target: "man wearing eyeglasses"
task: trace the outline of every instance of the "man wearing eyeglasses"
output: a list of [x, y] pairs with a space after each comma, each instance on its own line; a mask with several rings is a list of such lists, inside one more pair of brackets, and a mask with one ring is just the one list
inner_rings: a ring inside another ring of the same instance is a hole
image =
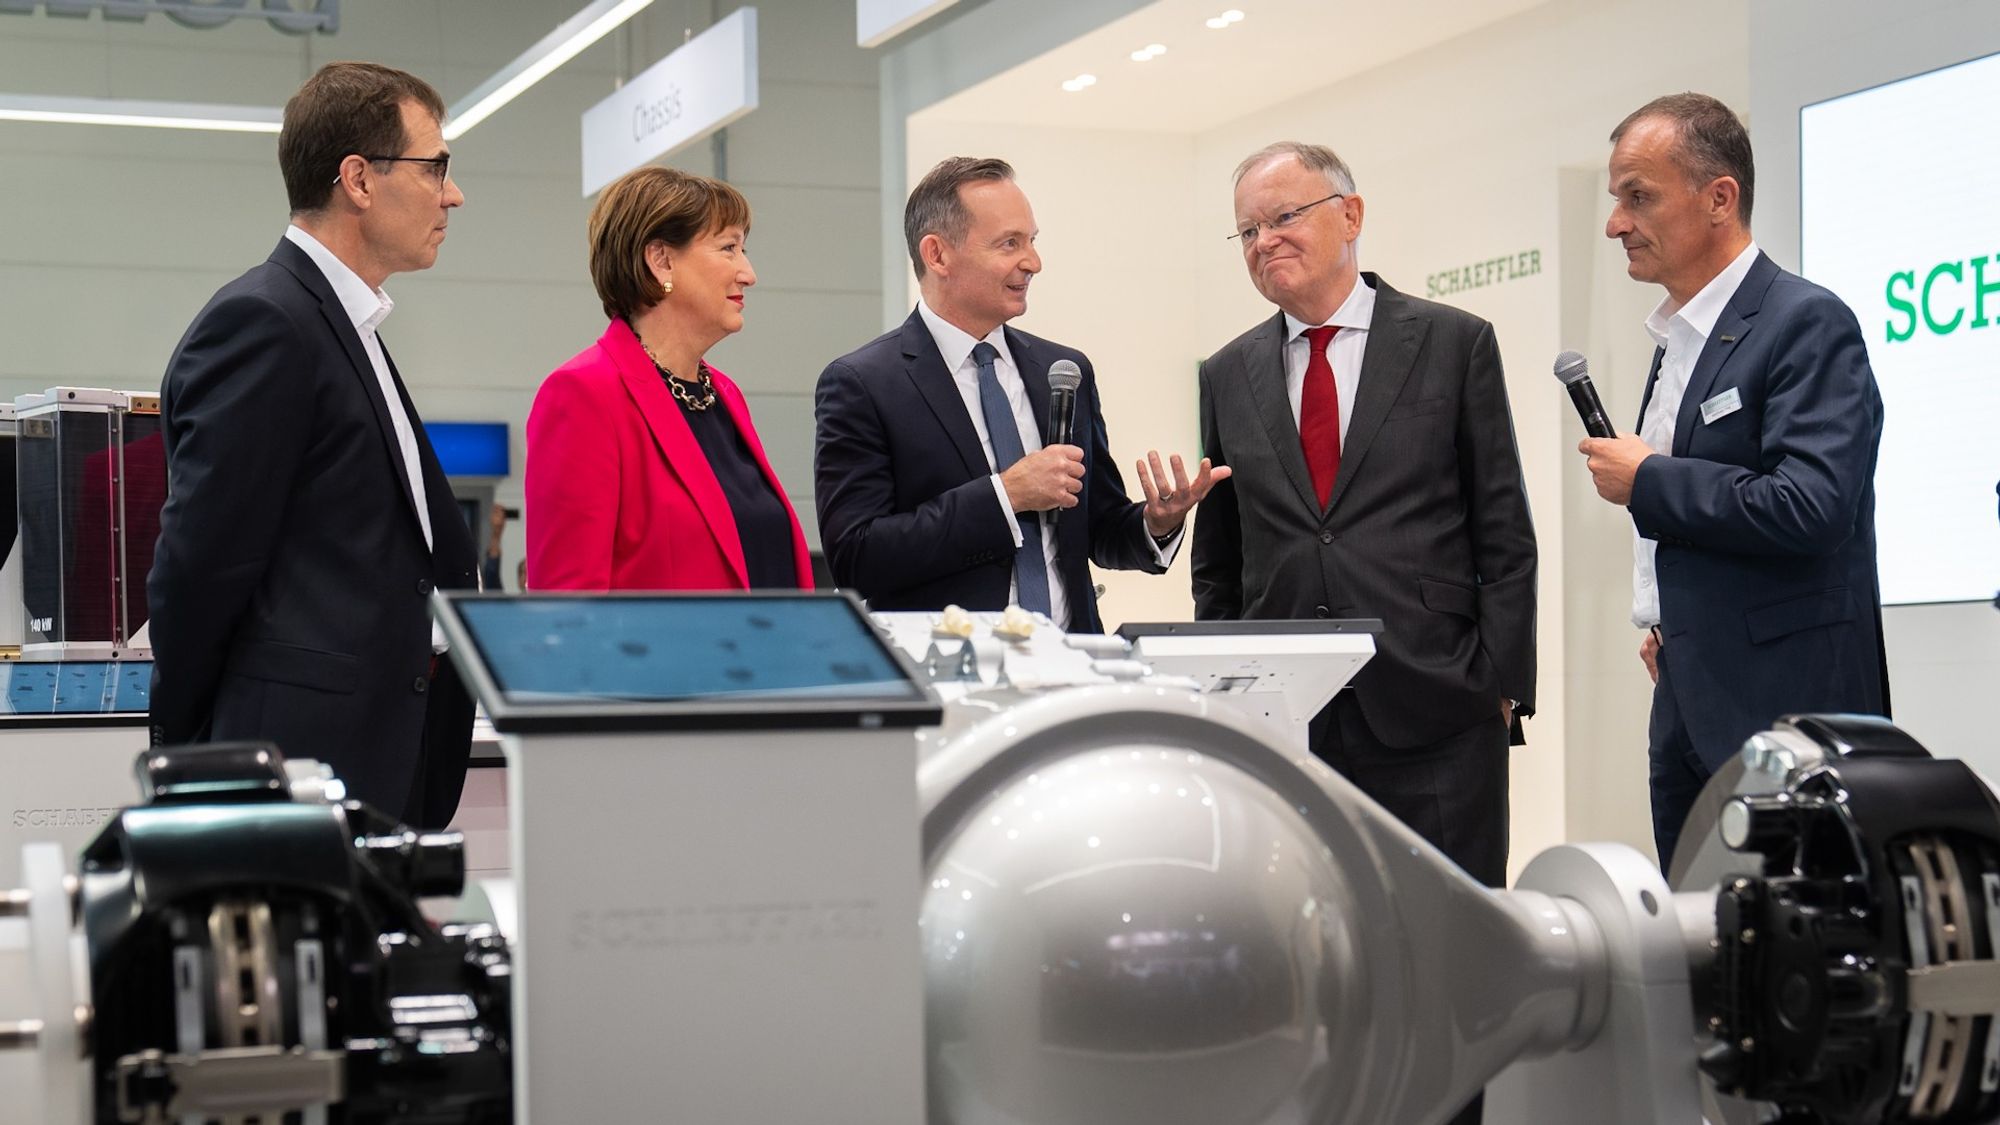
[[1312, 724], [1312, 750], [1479, 880], [1498, 887], [1506, 878], [1509, 727], [1533, 710], [1535, 679], [1536, 548], [1494, 331], [1488, 323], [1459, 310], [1404, 295], [1356, 265], [1364, 208], [1346, 164], [1325, 147], [1286, 142], [1253, 153], [1236, 171], [1235, 231], [1253, 285], [1278, 311], [1207, 359], [1200, 377], [1203, 452], [1234, 475], [1213, 490], [1193, 529], [1192, 573], [1198, 618], [1381, 618], [1376, 657]]
[[465, 202], [450, 175], [440, 96], [419, 78], [370, 63], [323, 66], [287, 103], [278, 148], [292, 219], [269, 259], [219, 290], [193, 321], [171, 359], [161, 389], [170, 490], [148, 586], [154, 654], [151, 737], [154, 744], [266, 739], [288, 756], [330, 763], [352, 796], [417, 827], [444, 827], [455, 812], [470, 741], [472, 703], [444, 658], [427, 609], [432, 588], [475, 585], [475, 547], [379, 330], [394, 306], [380, 286], [392, 275], [433, 265], [452, 209]]

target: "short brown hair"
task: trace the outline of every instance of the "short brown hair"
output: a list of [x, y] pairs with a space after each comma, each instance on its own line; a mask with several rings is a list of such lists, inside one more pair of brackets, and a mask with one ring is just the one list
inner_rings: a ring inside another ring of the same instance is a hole
[[747, 234], [751, 221], [750, 205], [739, 191], [725, 182], [664, 167], [646, 166], [621, 176], [602, 191], [588, 219], [589, 269], [607, 317], [626, 320], [658, 303], [667, 296], [645, 261], [646, 247], [657, 241], [681, 250], [699, 236], [739, 225]]
[[920, 181], [905, 204], [904, 231], [908, 251], [918, 280], [926, 275], [920, 248], [923, 237], [935, 233], [952, 246], [961, 245], [971, 225], [971, 213], [960, 198], [959, 189], [965, 184], [986, 181], [1012, 181], [1015, 171], [1006, 161], [996, 158], [950, 157], [933, 167]]
[[380, 156], [400, 155], [409, 141], [402, 124], [402, 104], [414, 100], [441, 123], [447, 111], [434, 87], [406, 72], [366, 62], [334, 62], [321, 67], [289, 100], [284, 109], [278, 145], [279, 159], [292, 214], [319, 212], [328, 205], [342, 161], [349, 155]]
[[1750, 223], [1754, 191], [1754, 160], [1749, 136], [1743, 123], [1726, 104], [1711, 96], [1691, 91], [1658, 97], [1627, 116], [1609, 135], [1615, 146], [1633, 126], [1645, 119], [1663, 119], [1676, 125], [1678, 142], [1673, 155], [1691, 184], [1698, 188], [1727, 175], [1739, 185], [1738, 218], [1747, 229]]

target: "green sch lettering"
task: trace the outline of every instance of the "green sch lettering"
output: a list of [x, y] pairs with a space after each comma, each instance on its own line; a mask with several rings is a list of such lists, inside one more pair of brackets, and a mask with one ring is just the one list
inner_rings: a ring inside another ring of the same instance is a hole
[[1885, 287], [1885, 299], [1891, 309], [1904, 315], [1906, 319], [1904, 327], [1899, 331], [1893, 319], [1886, 323], [1887, 343], [1905, 342], [1913, 337], [1916, 327], [1917, 311], [1912, 301], [1897, 296], [1897, 282], [1902, 281], [1906, 293], [1913, 291], [1915, 284], [1914, 271], [1899, 271], [1891, 274]]
[[1931, 297], [1932, 291], [1938, 278], [1947, 274], [1962, 284], [1963, 278], [1962, 262], [1942, 262], [1932, 268], [1926, 276], [1921, 292], [1920, 305], [1926, 327], [1936, 335], [1946, 335], [1955, 330], [1964, 317], [1964, 310], [1960, 308], [1954, 312], [1950, 320], [1941, 324], [1933, 317]]
[[1990, 323], [1985, 311], [1986, 299], [1989, 294], [2000, 293], [2000, 277], [1989, 283], [1986, 279], [1986, 267], [1990, 256], [1983, 255], [1967, 262], [1972, 268], [1974, 280], [1974, 319], [1969, 323], [1968, 328], [1982, 328]]

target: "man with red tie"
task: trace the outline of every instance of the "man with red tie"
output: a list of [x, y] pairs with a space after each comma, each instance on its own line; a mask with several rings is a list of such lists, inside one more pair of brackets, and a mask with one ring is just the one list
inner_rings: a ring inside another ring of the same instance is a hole
[[1233, 474], [1213, 490], [1195, 523], [1192, 568], [1197, 617], [1205, 619], [1380, 617], [1378, 654], [1312, 724], [1312, 751], [1477, 878], [1496, 887], [1506, 878], [1509, 727], [1533, 710], [1535, 680], [1536, 548], [1493, 328], [1463, 311], [1404, 295], [1356, 264], [1364, 208], [1346, 164], [1325, 147], [1286, 142], [1260, 150], [1236, 169], [1234, 228], [1253, 286], [1280, 311], [1217, 351], [1203, 366], [1200, 382], [1203, 452]]

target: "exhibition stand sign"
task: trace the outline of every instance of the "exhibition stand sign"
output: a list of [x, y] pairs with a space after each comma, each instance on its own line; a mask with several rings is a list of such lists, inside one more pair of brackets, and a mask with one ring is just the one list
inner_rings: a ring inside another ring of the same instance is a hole
[[758, 107], [757, 10], [746, 6], [729, 15], [625, 84], [618, 91], [586, 111], [582, 117], [582, 192], [587, 198], [619, 176], [726, 127]]
[[939, 12], [954, 5], [958, 0], [856, 0], [857, 44], [865, 48], [877, 47]]

